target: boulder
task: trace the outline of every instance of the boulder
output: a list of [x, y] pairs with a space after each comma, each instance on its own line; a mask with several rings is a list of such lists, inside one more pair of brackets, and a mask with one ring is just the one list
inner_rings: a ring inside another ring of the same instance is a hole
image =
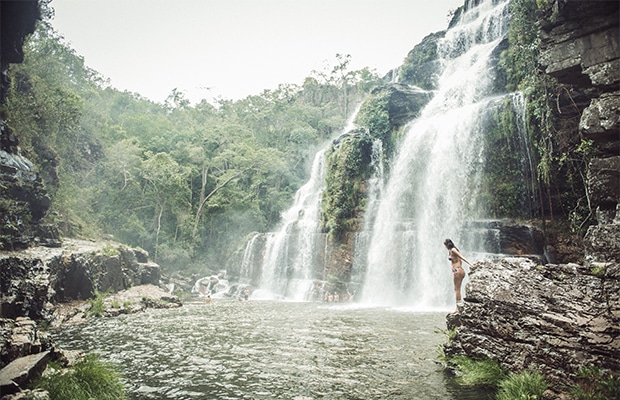
[[10, 319], [0, 319], [0, 368], [18, 358], [48, 350], [52, 348], [51, 338], [47, 333], [39, 331], [37, 328], [36, 322], [28, 318], [20, 317], [14, 320]]
[[620, 224], [606, 224], [602, 225], [597, 225], [589, 227], [584, 240], [585, 244], [585, 257], [587, 262], [611, 262], [620, 263]]
[[376, 96], [381, 95], [387, 96], [388, 101], [387, 105], [391, 126], [397, 128], [403, 126], [414, 118], [418, 116], [423, 107], [429, 102], [432, 97], [433, 93], [422, 89], [397, 83], [392, 83], [374, 88], [372, 94]]
[[42, 373], [45, 368], [50, 357], [50, 351], [45, 351], [40, 353], [34, 354], [19, 358], [13, 361], [1, 370], [0, 371], [0, 393], [5, 394], [15, 393], [21, 390], [25, 384], [31, 381], [36, 376]]
[[470, 280], [466, 288], [467, 295], [458, 315], [448, 318], [449, 329], [456, 329], [456, 337], [443, 348], [448, 355], [463, 354], [473, 358], [488, 357], [497, 360], [509, 370], [517, 372], [532, 368], [540, 370], [554, 385], [562, 385], [576, 381], [581, 367], [595, 367], [620, 370], [620, 263], [595, 264], [586, 267], [575, 264], [554, 265], [550, 264], [543, 266], [522, 258], [507, 258], [497, 262], [479, 262], [471, 269]]
[[497, 220], [481, 220], [473, 221], [466, 225], [465, 229], [466, 234], [461, 235], [467, 239], [463, 244], [463, 248], [476, 249], [484, 252], [498, 254], [524, 256], [535, 256], [541, 258], [545, 252], [544, 247], [545, 244], [543, 232], [534, 226], [520, 223], [510, 219], [499, 219]]

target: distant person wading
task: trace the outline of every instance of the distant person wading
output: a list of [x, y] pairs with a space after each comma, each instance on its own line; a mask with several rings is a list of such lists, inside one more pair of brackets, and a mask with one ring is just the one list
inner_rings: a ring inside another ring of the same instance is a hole
[[462, 261], [465, 261], [468, 265], [472, 266], [470, 262], [461, 255], [458, 249], [454, 244], [451, 239], [446, 239], [444, 242], [444, 246], [448, 249], [449, 253], [449, 258], [451, 265], [453, 275], [454, 289], [456, 297], [456, 303], [457, 307], [454, 313], [458, 313], [458, 306], [462, 304], [461, 289], [462, 282], [465, 276], [465, 272], [462, 265]]

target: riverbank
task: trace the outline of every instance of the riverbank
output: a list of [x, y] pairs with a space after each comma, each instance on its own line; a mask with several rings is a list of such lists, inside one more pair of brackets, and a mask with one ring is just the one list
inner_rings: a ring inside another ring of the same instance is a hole
[[161, 275], [160, 267], [148, 259], [148, 254], [143, 250], [129, 247], [108, 240], [96, 241], [73, 239], [64, 239], [62, 244], [54, 247], [36, 246], [18, 251], [0, 251], [0, 393], [6, 395], [22, 391], [45, 367], [50, 360], [63, 360], [67, 358], [57, 350], [49, 332], [54, 329], [86, 322], [90, 316], [117, 316], [124, 313], [137, 313], [149, 308], [179, 307], [182, 302], [167, 289], [159, 286]]

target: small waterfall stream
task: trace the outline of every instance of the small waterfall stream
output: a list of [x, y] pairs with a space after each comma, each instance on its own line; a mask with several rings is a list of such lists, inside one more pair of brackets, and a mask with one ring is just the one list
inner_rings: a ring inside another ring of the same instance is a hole
[[[262, 289], [296, 300], [304, 300], [304, 296], [312, 282], [312, 268], [315, 264], [317, 237], [319, 230], [320, 207], [321, 195], [324, 189], [325, 167], [325, 148], [315, 154], [310, 180], [296, 192], [294, 205], [283, 214], [281, 228], [267, 238], [261, 285]], [[295, 246], [295, 251], [291, 251], [291, 246]]]
[[[323, 266], [318, 257], [326, 244], [320, 231], [320, 206], [322, 193], [325, 188], [325, 154], [329, 143], [320, 150], [315, 155], [309, 180], [296, 192], [293, 206], [282, 214], [282, 222], [276, 231], [268, 234], [265, 245], [265, 253], [262, 264], [262, 272], [257, 297], [272, 298], [282, 297], [296, 301], [306, 300], [313, 283], [314, 270]], [[345, 127], [339, 134], [347, 133], [354, 128], [353, 121], [357, 113], [359, 106], [347, 122]]]
[[355, 235], [353, 262], [351, 276], [351, 281], [357, 283], [363, 282], [367, 263], [368, 246], [379, 206], [381, 197], [385, 186], [385, 169], [383, 155], [383, 143], [380, 139], [376, 139], [373, 143], [372, 150], [371, 166], [373, 173], [372, 177], [368, 180], [367, 203], [362, 230]]
[[484, 216], [484, 210], [477, 196], [481, 185], [485, 152], [483, 136], [485, 123], [504, 96], [491, 96], [493, 87], [492, 54], [505, 35], [508, 21], [508, 1], [486, 0], [464, 12], [459, 23], [449, 30], [439, 43], [438, 50], [443, 67], [435, 96], [422, 111], [420, 117], [409, 124], [392, 167], [376, 216], [368, 252], [368, 265], [362, 292], [362, 301], [369, 304], [406, 305], [422, 309], [448, 309], [454, 306], [454, 296], [451, 285], [451, 273], [443, 241], [449, 237], [458, 245], [467, 233], [463, 229], [467, 221]]

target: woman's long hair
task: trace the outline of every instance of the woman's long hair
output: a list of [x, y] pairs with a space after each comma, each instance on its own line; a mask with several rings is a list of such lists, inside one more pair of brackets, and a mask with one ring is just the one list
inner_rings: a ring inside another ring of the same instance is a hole
[[449, 238], [444, 241], [444, 244], [450, 251], [452, 248], [456, 248], [457, 252], [458, 250], [451, 239], [449, 239]]

